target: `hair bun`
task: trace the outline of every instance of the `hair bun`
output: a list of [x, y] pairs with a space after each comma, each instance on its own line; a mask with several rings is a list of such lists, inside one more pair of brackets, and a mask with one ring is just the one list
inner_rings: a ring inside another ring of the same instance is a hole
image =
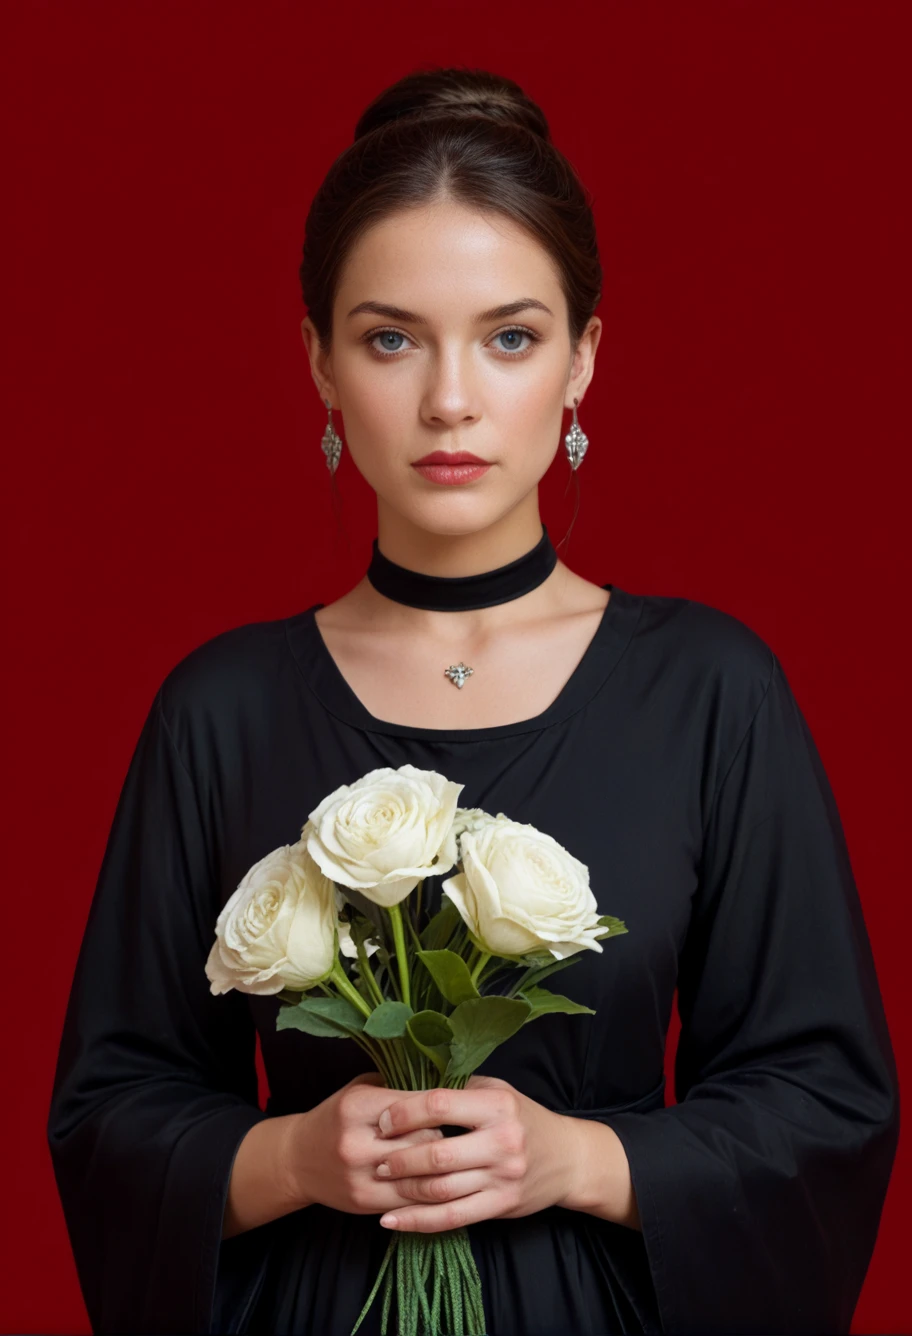
[[481, 70], [454, 68], [439, 68], [415, 71], [388, 87], [365, 109], [357, 123], [354, 136], [356, 141], [391, 121], [419, 116], [480, 115], [504, 124], [520, 125], [545, 140], [550, 140], [549, 126], [543, 112], [513, 80]]

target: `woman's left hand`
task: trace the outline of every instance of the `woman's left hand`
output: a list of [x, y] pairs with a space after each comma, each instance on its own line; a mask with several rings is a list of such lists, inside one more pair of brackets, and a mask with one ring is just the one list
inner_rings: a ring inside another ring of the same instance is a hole
[[385, 1159], [390, 1175], [377, 1175], [400, 1193], [404, 1205], [394, 1208], [395, 1225], [386, 1212], [379, 1223], [405, 1231], [432, 1232], [449, 1230], [494, 1217], [519, 1217], [561, 1203], [568, 1195], [579, 1166], [579, 1140], [574, 1134], [574, 1120], [547, 1109], [498, 1077], [472, 1075], [463, 1089], [436, 1088], [425, 1092], [408, 1092], [384, 1111], [378, 1135], [378, 1151], [384, 1135], [400, 1136], [419, 1128], [461, 1124], [474, 1129], [462, 1135], [446, 1136], [390, 1153]]

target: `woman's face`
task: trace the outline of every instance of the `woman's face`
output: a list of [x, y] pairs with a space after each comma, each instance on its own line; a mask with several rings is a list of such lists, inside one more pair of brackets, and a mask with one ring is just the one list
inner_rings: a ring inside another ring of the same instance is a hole
[[[581, 398], [591, 376], [601, 323], [593, 318], [577, 349], [571, 347], [567, 305], [555, 267], [546, 251], [528, 232], [501, 215], [482, 213], [448, 200], [392, 214], [369, 229], [356, 243], [342, 269], [334, 303], [331, 351], [322, 355], [309, 319], [301, 325], [319, 391], [341, 412], [346, 448], [379, 500], [419, 528], [455, 535], [492, 524], [533, 490], [552, 461], [560, 441], [564, 408]], [[491, 465], [479, 477], [449, 485], [417, 470], [414, 463], [431, 452], [471, 452]]]

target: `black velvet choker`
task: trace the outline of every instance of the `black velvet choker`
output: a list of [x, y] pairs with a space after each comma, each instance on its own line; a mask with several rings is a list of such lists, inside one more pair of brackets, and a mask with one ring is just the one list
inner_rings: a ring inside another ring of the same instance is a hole
[[389, 599], [417, 608], [445, 611], [463, 611], [496, 605], [519, 597], [533, 590], [549, 576], [557, 563], [557, 554], [543, 524], [542, 537], [536, 546], [519, 558], [501, 567], [468, 576], [444, 577], [414, 571], [393, 562], [380, 552], [377, 537], [373, 541], [371, 558], [366, 576], [375, 589]]

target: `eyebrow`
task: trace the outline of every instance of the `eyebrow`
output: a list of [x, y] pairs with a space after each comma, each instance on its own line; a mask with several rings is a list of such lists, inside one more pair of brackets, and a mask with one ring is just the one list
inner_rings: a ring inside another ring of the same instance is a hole
[[[367, 313], [381, 316], [404, 323], [425, 325], [429, 322], [425, 317], [392, 305], [371, 301], [365, 301], [354, 307], [348, 314], [349, 318], [362, 313]], [[554, 314], [544, 303], [534, 298], [523, 298], [477, 314], [474, 318], [476, 323], [486, 323], [494, 320], [508, 318], [530, 309], [542, 311], [549, 315]]]

